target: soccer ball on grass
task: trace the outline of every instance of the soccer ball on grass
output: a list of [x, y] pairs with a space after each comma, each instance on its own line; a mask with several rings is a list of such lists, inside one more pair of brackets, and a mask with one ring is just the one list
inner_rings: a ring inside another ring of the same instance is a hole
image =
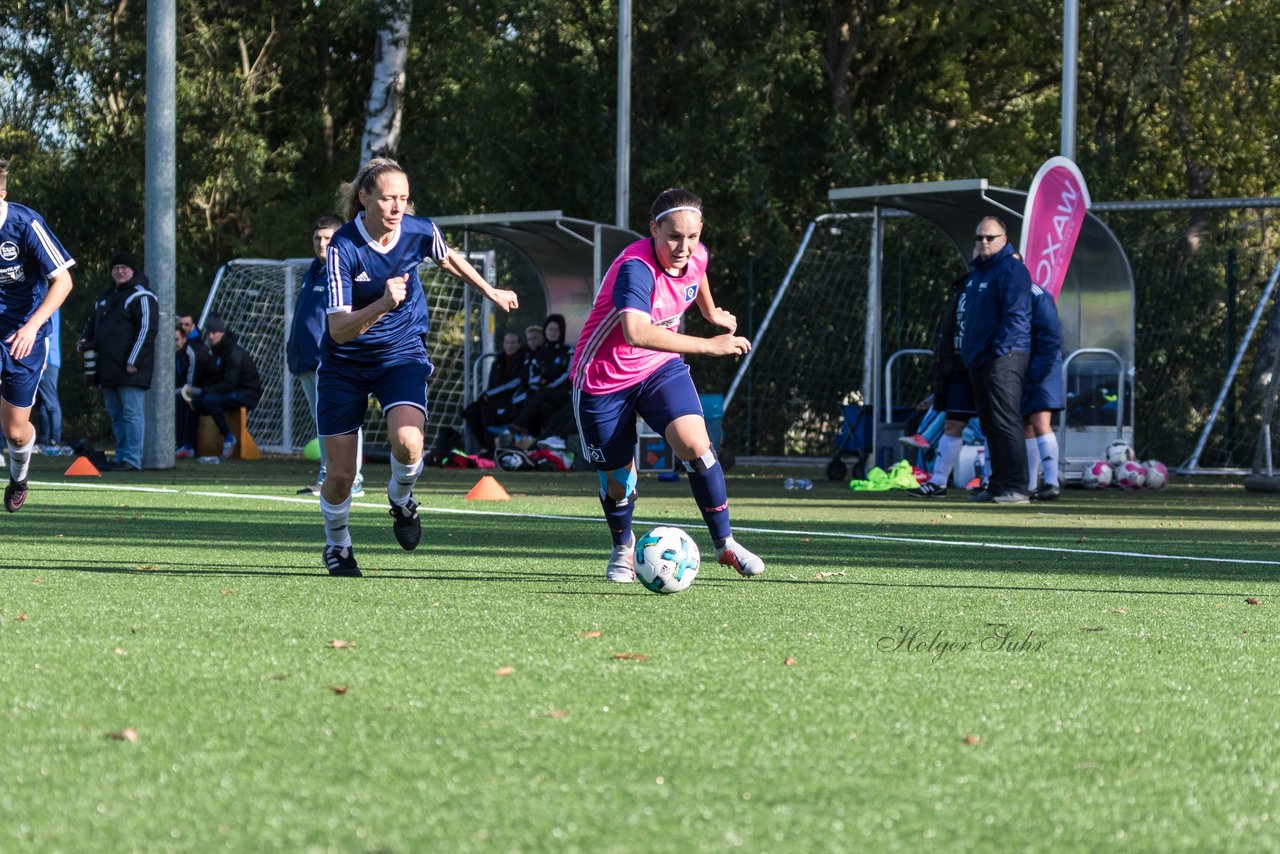
[[1104, 489], [1111, 485], [1115, 472], [1106, 460], [1098, 460], [1084, 467], [1082, 478], [1082, 483], [1085, 488], [1094, 489]]
[[1114, 468], [1118, 468], [1127, 462], [1136, 461], [1136, 455], [1133, 448], [1128, 442], [1121, 440], [1117, 440], [1108, 445], [1104, 453], [1104, 457], [1107, 463]]
[[1162, 462], [1153, 459], [1145, 462], [1144, 466], [1146, 470], [1146, 487], [1152, 489], [1161, 489], [1167, 484], [1169, 477], [1167, 467]]
[[667, 594], [677, 593], [689, 587], [696, 577], [700, 564], [700, 553], [696, 544], [682, 529], [666, 526], [653, 528], [636, 541], [634, 565], [637, 579], [646, 588], [656, 593]]
[[1127, 461], [1115, 469], [1115, 482], [1120, 486], [1126, 489], [1134, 490], [1142, 488], [1146, 480], [1146, 469], [1139, 463], [1135, 461]]

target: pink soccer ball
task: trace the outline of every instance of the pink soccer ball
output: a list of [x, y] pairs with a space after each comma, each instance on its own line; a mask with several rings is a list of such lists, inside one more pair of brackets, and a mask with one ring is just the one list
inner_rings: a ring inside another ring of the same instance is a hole
[[1092, 489], [1105, 489], [1113, 483], [1114, 471], [1106, 460], [1098, 460], [1089, 464], [1083, 469], [1082, 482], [1085, 488]]
[[1142, 488], [1146, 480], [1146, 468], [1136, 461], [1128, 461], [1115, 468], [1115, 482], [1124, 489], [1134, 490]]
[[1146, 470], [1146, 476], [1145, 487], [1152, 489], [1162, 489], [1168, 483], [1169, 475], [1166, 465], [1155, 459], [1147, 461], [1143, 464]]

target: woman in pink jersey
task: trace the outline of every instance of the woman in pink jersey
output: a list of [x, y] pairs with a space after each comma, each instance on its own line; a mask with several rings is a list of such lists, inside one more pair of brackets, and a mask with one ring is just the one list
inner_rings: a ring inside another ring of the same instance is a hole
[[[688, 472], [691, 489], [712, 537], [719, 562], [748, 577], [763, 573], [764, 561], [735, 542], [730, 528], [725, 477], [709, 438], [698, 395], [681, 354], [727, 356], [746, 354], [751, 346], [747, 339], [736, 335], [736, 317], [715, 305], [705, 273], [709, 255], [699, 240], [703, 223], [701, 201], [689, 190], [668, 189], [658, 196], [651, 209], [650, 239], [633, 242], [610, 266], [581, 335], [571, 370], [574, 408], [585, 456], [600, 476], [600, 498], [614, 544], [605, 575], [609, 581], [625, 583], [634, 580], [634, 535], [630, 527], [636, 499], [636, 416], [643, 417], [652, 429], [664, 436]], [[692, 337], [677, 331], [684, 311], [695, 302], [707, 321], [729, 331], [711, 338]]]

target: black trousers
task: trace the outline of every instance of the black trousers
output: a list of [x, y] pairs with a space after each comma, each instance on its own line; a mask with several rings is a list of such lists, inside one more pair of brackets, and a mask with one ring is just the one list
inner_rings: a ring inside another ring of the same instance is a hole
[[1029, 474], [1025, 447], [1023, 419], [1020, 413], [1022, 389], [1030, 355], [1025, 351], [997, 357], [970, 371], [980, 423], [987, 440], [988, 453], [992, 469], [988, 490], [993, 496], [1008, 492], [1027, 493]]
[[176, 443], [179, 448], [184, 447], [194, 449], [197, 441], [198, 415], [184, 399], [175, 392], [175, 435]]

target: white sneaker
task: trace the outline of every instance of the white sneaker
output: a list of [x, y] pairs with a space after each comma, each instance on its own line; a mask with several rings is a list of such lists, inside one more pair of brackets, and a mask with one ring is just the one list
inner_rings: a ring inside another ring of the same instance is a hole
[[720, 564], [734, 568], [741, 575], [745, 577], [752, 577], [762, 574], [765, 570], [764, 562], [761, 558], [736, 543], [731, 536], [723, 546], [717, 550], [718, 560]]
[[633, 532], [628, 544], [613, 547], [606, 569], [606, 577], [608, 581], [616, 583], [630, 583], [635, 581], [634, 559], [635, 536]]
[[565, 440], [561, 437], [552, 435], [538, 441], [536, 446], [541, 449], [562, 451], [566, 449], [566, 445]]

